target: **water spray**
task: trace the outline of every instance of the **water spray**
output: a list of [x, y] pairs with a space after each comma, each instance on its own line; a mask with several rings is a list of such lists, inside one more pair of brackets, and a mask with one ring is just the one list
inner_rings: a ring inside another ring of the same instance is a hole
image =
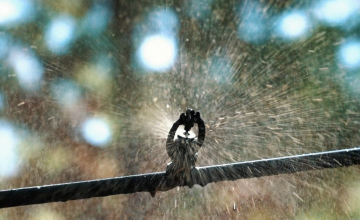
[[[188, 109], [185, 114], [183, 112], [177, 121], [173, 125], [169, 132], [166, 144], [166, 149], [168, 154], [172, 161], [168, 164], [165, 172], [161, 172], [85, 181], [13, 189], [0, 191], [0, 208], [55, 202], [64, 202], [70, 200], [74, 200], [140, 192], [150, 192], [151, 196], [155, 196], [156, 192], [161, 191], [167, 191], [177, 187], [181, 187], [188, 186], [190, 189], [195, 183], [203, 187], [210, 183], [222, 181], [233, 181], [241, 179], [262, 177], [283, 174], [288, 174], [312, 170], [317, 170], [331, 168], [347, 167], [355, 165], [360, 165], [360, 148], [347, 149], [283, 157], [233, 163], [202, 167], [195, 167], [198, 151], [203, 144], [205, 139], [205, 125], [198, 112], [195, 113], [193, 109]], [[198, 125], [198, 137], [191, 130], [195, 123]], [[184, 126], [184, 130], [179, 132], [176, 138], [175, 135], [181, 125]]]

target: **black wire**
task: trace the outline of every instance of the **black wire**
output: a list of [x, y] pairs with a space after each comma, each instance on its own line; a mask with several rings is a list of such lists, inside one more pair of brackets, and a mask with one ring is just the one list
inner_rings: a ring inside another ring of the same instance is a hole
[[[111, 195], [132, 193], [139, 192], [149, 192], [154, 196], [156, 191], [166, 191], [181, 185], [168, 181], [164, 172], [153, 173], [87, 181], [31, 187], [6, 190], [0, 191], [0, 208], [12, 207], [26, 205], [73, 200], [107, 196]], [[203, 167], [199, 167], [193, 170], [192, 175], [194, 183], [203, 186], [213, 182], [268, 176], [282, 174], [287, 174], [311, 170], [316, 170], [330, 168], [346, 167], [360, 164], [360, 148], [349, 149], [323, 152], [260, 160], [235, 163]]]

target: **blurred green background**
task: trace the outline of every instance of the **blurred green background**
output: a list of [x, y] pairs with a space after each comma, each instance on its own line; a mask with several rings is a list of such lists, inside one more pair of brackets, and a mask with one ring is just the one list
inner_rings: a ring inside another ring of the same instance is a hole
[[[173, 122], [189, 107], [201, 112], [207, 128], [205, 144], [199, 153], [198, 165], [202, 166], [354, 147], [359, 146], [360, 134], [360, 2], [356, 0], [308, 0], [292, 1], [260, 0], [254, 1], [192, 0], [184, 1], [162, 0], [115, 0], [109, 1], [71, 0], [0, 0], [0, 189], [5, 189], [112, 177], [165, 170], [166, 164], [170, 161], [165, 150], [166, 136]], [[0, 210], [0, 219], [294, 219], [360, 219], [360, 191], [359, 167], [352, 167], [211, 184], [205, 187], [181, 188], [158, 194], [153, 199], [148, 193], [141, 193], [14, 208]]]

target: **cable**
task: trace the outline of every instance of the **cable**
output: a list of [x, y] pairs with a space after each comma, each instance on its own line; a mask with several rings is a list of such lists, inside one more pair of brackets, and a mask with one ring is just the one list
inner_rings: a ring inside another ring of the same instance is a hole
[[[55, 202], [83, 199], [95, 197], [100, 197], [119, 194], [125, 194], [139, 192], [149, 192], [154, 196], [157, 191], [166, 191], [178, 186], [182, 186], [166, 180], [165, 172], [152, 173], [86, 181], [22, 188], [0, 191], [0, 208]], [[199, 167], [193, 170], [191, 174], [195, 184], [203, 186], [213, 182], [225, 181], [259, 177], [300, 172], [304, 171], [325, 169], [330, 168], [346, 167], [360, 164], [360, 148], [347, 149], [283, 157], [259, 160], [227, 164], [203, 167]]]

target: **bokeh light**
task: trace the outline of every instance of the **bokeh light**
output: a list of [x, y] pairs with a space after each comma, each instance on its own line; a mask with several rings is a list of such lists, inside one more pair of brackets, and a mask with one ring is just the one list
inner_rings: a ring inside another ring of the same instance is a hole
[[315, 16], [326, 24], [330, 26], [336, 26], [345, 25], [345, 26], [349, 25], [349, 20], [353, 18], [358, 12], [359, 14], [360, 6], [360, 1], [356, 0], [321, 0], [314, 8]]
[[262, 13], [262, 5], [256, 1], [252, 1], [240, 7], [242, 12], [240, 14], [240, 23], [238, 29], [238, 34], [239, 38], [247, 42], [259, 44], [257, 43], [263, 43], [267, 37], [267, 33], [268, 19], [266, 19]]
[[34, 9], [32, 2], [28, 0], [0, 0], [0, 26], [12, 26], [25, 21], [29, 21], [30, 19], [29, 18]]
[[167, 70], [173, 66], [177, 57], [177, 44], [174, 38], [163, 35], [153, 35], [155, 36], [150, 36], [146, 38], [142, 43], [139, 49], [138, 54], [141, 63], [144, 68], [149, 70], [154, 71], [162, 72]]
[[223, 57], [214, 56], [212, 57], [207, 61], [209, 66], [209, 71], [208, 69], [209, 74], [216, 82], [221, 83], [227, 83], [231, 82], [231, 78], [233, 74], [232, 72], [232, 68], [231, 64], [227, 58]]
[[134, 61], [142, 68], [147, 71], [162, 72], [169, 70], [173, 65], [177, 57], [177, 36], [179, 28], [179, 21], [176, 13], [172, 9], [156, 8], [148, 13], [148, 14], [142, 22], [135, 26], [133, 34], [133, 42], [136, 49], [135, 59]]
[[52, 20], [46, 30], [45, 37], [46, 44], [49, 50], [54, 53], [58, 55], [66, 54], [70, 48], [71, 45], [75, 39], [75, 35], [76, 23], [74, 19], [72, 17], [68, 16], [61, 16]]
[[280, 37], [286, 40], [295, 40], [308, 34], [310, 30], [311, 24], [310, 25], [310, 20], [304, 12], [298, 11], [290, 11], [292, 12], [287, 12], [283, 15], [280, 17], [278, 25], [278, 33]]
[[102, 94], [108, 94], [111, 90], [111, 86], [113, 77], [112, 73], [113, 67], [113, 62], [108, 56], [104, 54], [100, 54], [90, 61], [84, 65], [80, 67], [77, 73], [77, 81], [81, 86], [85, 87], [94, 91], [101, 91]]
[[82, 128], [82, 134], [85, 140], [89, 143], [95, 146], [102, 147], [104, 147], [111, 139], [111, 133], [109, 125], [103, 120], [99, 118], [89, 118], [83, 123]]
[[36, 212], [35, 212], [30, 220], [64, 220], [67, 218], [65, 217], [64, 217], [62, 213], [60, 213], [57, 211], [53, 209], [41, 207], [41, 208], [36, 209]]
[[149, 13], [146, 20], [144, 22], [146, 26], [150, 28], [149, 33], [160, 33], [166, 35], [175, 35], [179, 28], [179, 21], [177, 16], [175, 12], [170, 8], [161, 8], [154, 10]]
[[0, 93], [0, 111], [4, 109], [5, 105], [5, 99], [2, 93]]
[[18, 138], [14, 129], [12, 125], [7, 122], [0, 120], [0, 177], [8, 177], [15, 176], [18, 169], [19, 161], [17, 149], [18, 143]]
[[104, 31], [104, 30], [108, 24], [112, 15], [112, 12], [107, 4], [94, 4], [90, 10], [88, 11], [83, 19], [81, 28], [82, 28], [84, 33], [91, 36], [95, 36], [99, 34]]
[[69, 80], [59, 79], [54, 81], [51, 85], [51, 93], [53, 98], [58, 102], [60, 106], [65, 107], [70, 107], [78, 103], [81, 98], [81, 90], [79, 86], [75, 83]]
[[9, 50], [10, 46], [10, 39], [7, 35], [3, 34], [4, 35], [0, 35], [0, 59], [3, 59], [7, 54]]
[[240, 25], [238, 29], [238, 34], [241, 39], [248, 42], [257, 43], [263, 42], [263, 41], [266, 37], [266, 26], [261, 18], [257, 17], [253, 16], [255, 17], [249, 17], [244, 20], [243, 21]]
[[10, 64], [13, 68], [15, 72], [21, 87], [26, 90], [36, 90], [40, 87], [40, 83], [42, 79], [44, 70], [42, 64], [37, 57], [32, 51], [23, 49], [19, 47], [12, 47], [9, 52], [8, 60]]
[[211, 6], [213, 2], [213, 0], [200, 1], [198, 0], [191, 0], [189, 2], [188, 0], [188, 6], [185, 10], [188, 16], [201, 20], [204, 20], [211, 12]]
[[344, 43], [340, 45], [338, 52], [338, 59], [340, 63], [341, 64], [348, 68], [356, 68], [360, 67], [360, 40], [358, 39], [351, 39], [353, 40], [349, 40]]

